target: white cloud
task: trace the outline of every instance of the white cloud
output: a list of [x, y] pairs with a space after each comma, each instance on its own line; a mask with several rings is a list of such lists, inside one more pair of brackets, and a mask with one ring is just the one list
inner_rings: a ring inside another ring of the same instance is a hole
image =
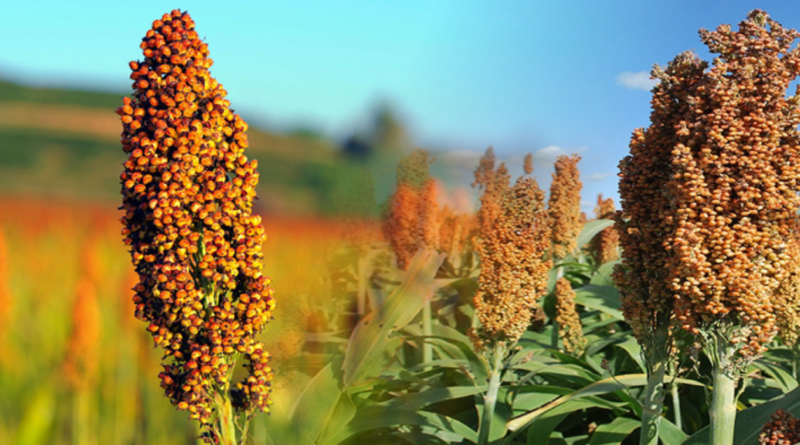
[[568, 155], [582, 152], [585, 148], [573, 149], [567, 149], [562, 147], [551, 145], [540, 149], [534, 152], [533, 155], [536, 165], [546, 164], [553, 164], [558, 157], [562, 155]]
[[610, 172], [604, 172], [602, 173], [596, 173], [588, 174], [583, 177], [586, 181], [602, 181], [614, 174]]
[[650, 78], [650, 74], [644, 71], [634, 72], [626, 72], [628, 71], [619, 73], [616, 79], [617, 80], [617, 84], [629, 89], [649, 91], [658, 83], [658, 80]]

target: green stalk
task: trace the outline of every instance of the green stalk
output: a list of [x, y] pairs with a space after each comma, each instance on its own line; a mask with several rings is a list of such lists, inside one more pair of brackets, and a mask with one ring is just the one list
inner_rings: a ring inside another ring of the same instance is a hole
[[78, 444], [86, 444], [91, 443], [88, 434], [90, 430], [88, 425], [89, 409], [89, 394], [87, 389], [79, 388], [73, 395], [73, 416], [72, 435], [73, 443]]
[[663, 388], [663, 380], [665, 375], [666, 367], [664, 361], [659, 361], [653, 364], [652, 369], [648, 374], [642, 416], [642, 422], [640, 440], [640, 445], [658, 445], [658, 434], [660, 421], [663, 409], [663, 401], [664, 397]]
[[215, 395], [215, 402], [218, 412], [218, 416], [220, 439], [220, 445], [237, 445], [236, 434], [236, 428], [234, 420], [232, 406], [229, 397], [218, 392]]
[[483, 445], [488, 444], [491, 425], [494, 414], [500, 383], [505, 349], [498, 346], [491, 351], [492, 365], [490, 372], [490, 377], [489, 386], [484, 397], [484, 408], [483, 413], [479, 427], [479, 435], [477, 445]]
[[659, 320], [654, 336], [654, 342], [647, 347], [645, 356], [647, 363], [647, 383], [643, 405], [642, 419], [640, 439], [640, 445], [657, 445], [659, 438], [659, 426], [663, 411], [664, 389], [664, 380], [668, 363], [669, 339], [668, 332], [669, 326], [667, 320]]
[[713, 379], [712, 398], [709, 412], [710, 416], [711, 443], [715, 445], [733, 445], [734, 429], [736, 417], [736, 378], [729, 374], [731, 359], [736, 350], [723, 335], [715, 332], [712, 359], [712, 375]]
[[[431, 302], [430, 299], [425, 302], [422, 312], [423, 334], [426, 338], [432, 336], [432, 313]], [[427, 364], [432, 361], [433, 357], [432, 345], [426, 340], [422, 343], [423, 360], [423, 364]]]
[[670, 389], [671, 393], [674, 411], [674, 422], [678, 429], [682, 431], [682, 419], [680, 406], [681, 406], [677, 383], [673, 382]]

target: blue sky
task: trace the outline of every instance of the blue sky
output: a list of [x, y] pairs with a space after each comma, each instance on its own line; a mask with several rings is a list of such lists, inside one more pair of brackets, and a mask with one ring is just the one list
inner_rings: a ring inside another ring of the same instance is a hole
[[5, 3], [0, 21], [0, 75], [31, 84], [81, 86], [124, 92], [130, 88], [128, 61], [142, 58], [138, 43], [154, 19], [173, 8], [188, 9], [215, 62], [211, 73], [223, 83], [236, 110], [278, 129], [304, 125], [318, 128], [338, 139], [364, 124], [377, 102], [390, 101], [407, 124], [417, 145], [450, 149], [449, 157], [462, 159], [466, 168], [473, 169], [476, 155], [492, 144], [501, 157], [515, 162], [527, 152], [536, 153], [538, 178], [546, 186], [555, 154], [580, 152], [586, 210], [590, 210], [598, 192], [615, 197], [617, 164], [627, 153], [631, 130], [648, 124], [650, 95], [647, 74], [654, 63], [664, 65], [678, 53], [692, 49], [709, 59], [697, 34], [699, 28], [712, 29], [723, 23], [737, 24], [751, 9], [762, 8], [785, 27], [800, 28], [800, 3], [771, 1], [680, 1], [666, 2], [576, 1], [468, 1], [464, 0], [279, 2], [203, 1], [72, 2], [27, 0]]

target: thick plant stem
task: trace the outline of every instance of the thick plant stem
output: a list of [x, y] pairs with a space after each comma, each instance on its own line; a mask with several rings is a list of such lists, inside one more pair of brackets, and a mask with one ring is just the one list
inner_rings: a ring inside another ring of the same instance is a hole
[[482, 445], [489, 443], [489, 435], [494, 414], [500, 383], [505, 349], [501, 347], [495, 347], [491, 352], [492, 361], [491, 365], [489, 386], [484, 397], [484, 407], [479, 429], [479, 434], [477, 444]]
[[215, 401], [218, 412], [219, 432], [221, 436], [220, 439], [220, 445], [237, 445], [236, 434], [236, 429], [232, 407], [229, 397], [215, 393]]
[[669, 356], [669, 349], [668, 320], [663, 320], [655, 330], [653, 343], [647, 347], [646, 354], [648, 373], [643, 408], [640, 441], [640, 445], [657, 445], [659, 438], [659, 425], [663, 410], [664, 390], [664, 382]]
[[722, 335], [716, 334], [715, 339], [715, 356], [711, 358], [713, 363], [712, 370], [713, 383], [711, 404], [709, 411], [710, 417], [711, 441], [712, 445], [733, 445], [736, 414], [735, 394], [736, 390], [736, 379], [730, 375], [731, 358], [736, 351]]

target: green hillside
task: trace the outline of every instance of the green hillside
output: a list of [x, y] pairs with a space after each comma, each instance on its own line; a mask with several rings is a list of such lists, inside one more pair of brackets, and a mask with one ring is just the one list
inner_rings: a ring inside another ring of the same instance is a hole
[[[28, 194], [40, 196], [85, 199], [117, 200], [119, 196], [119, 175], [125, 156], [119, 145], [119, 124], [114, 110], [121, 104], [122, 94], [23, 86], [0, 80], [0, 194]], [[268, 212], [334, 214], [346, 206], [355, 182], [365, 175], [363, 168], [343, 160], [336, 145], [323, 139], [305, 136], [275, 134], [252, 127], [248, 132], [250, 143], [247, 156], [258, 159], [261, 178], [259, 189], [260, 204]]]

